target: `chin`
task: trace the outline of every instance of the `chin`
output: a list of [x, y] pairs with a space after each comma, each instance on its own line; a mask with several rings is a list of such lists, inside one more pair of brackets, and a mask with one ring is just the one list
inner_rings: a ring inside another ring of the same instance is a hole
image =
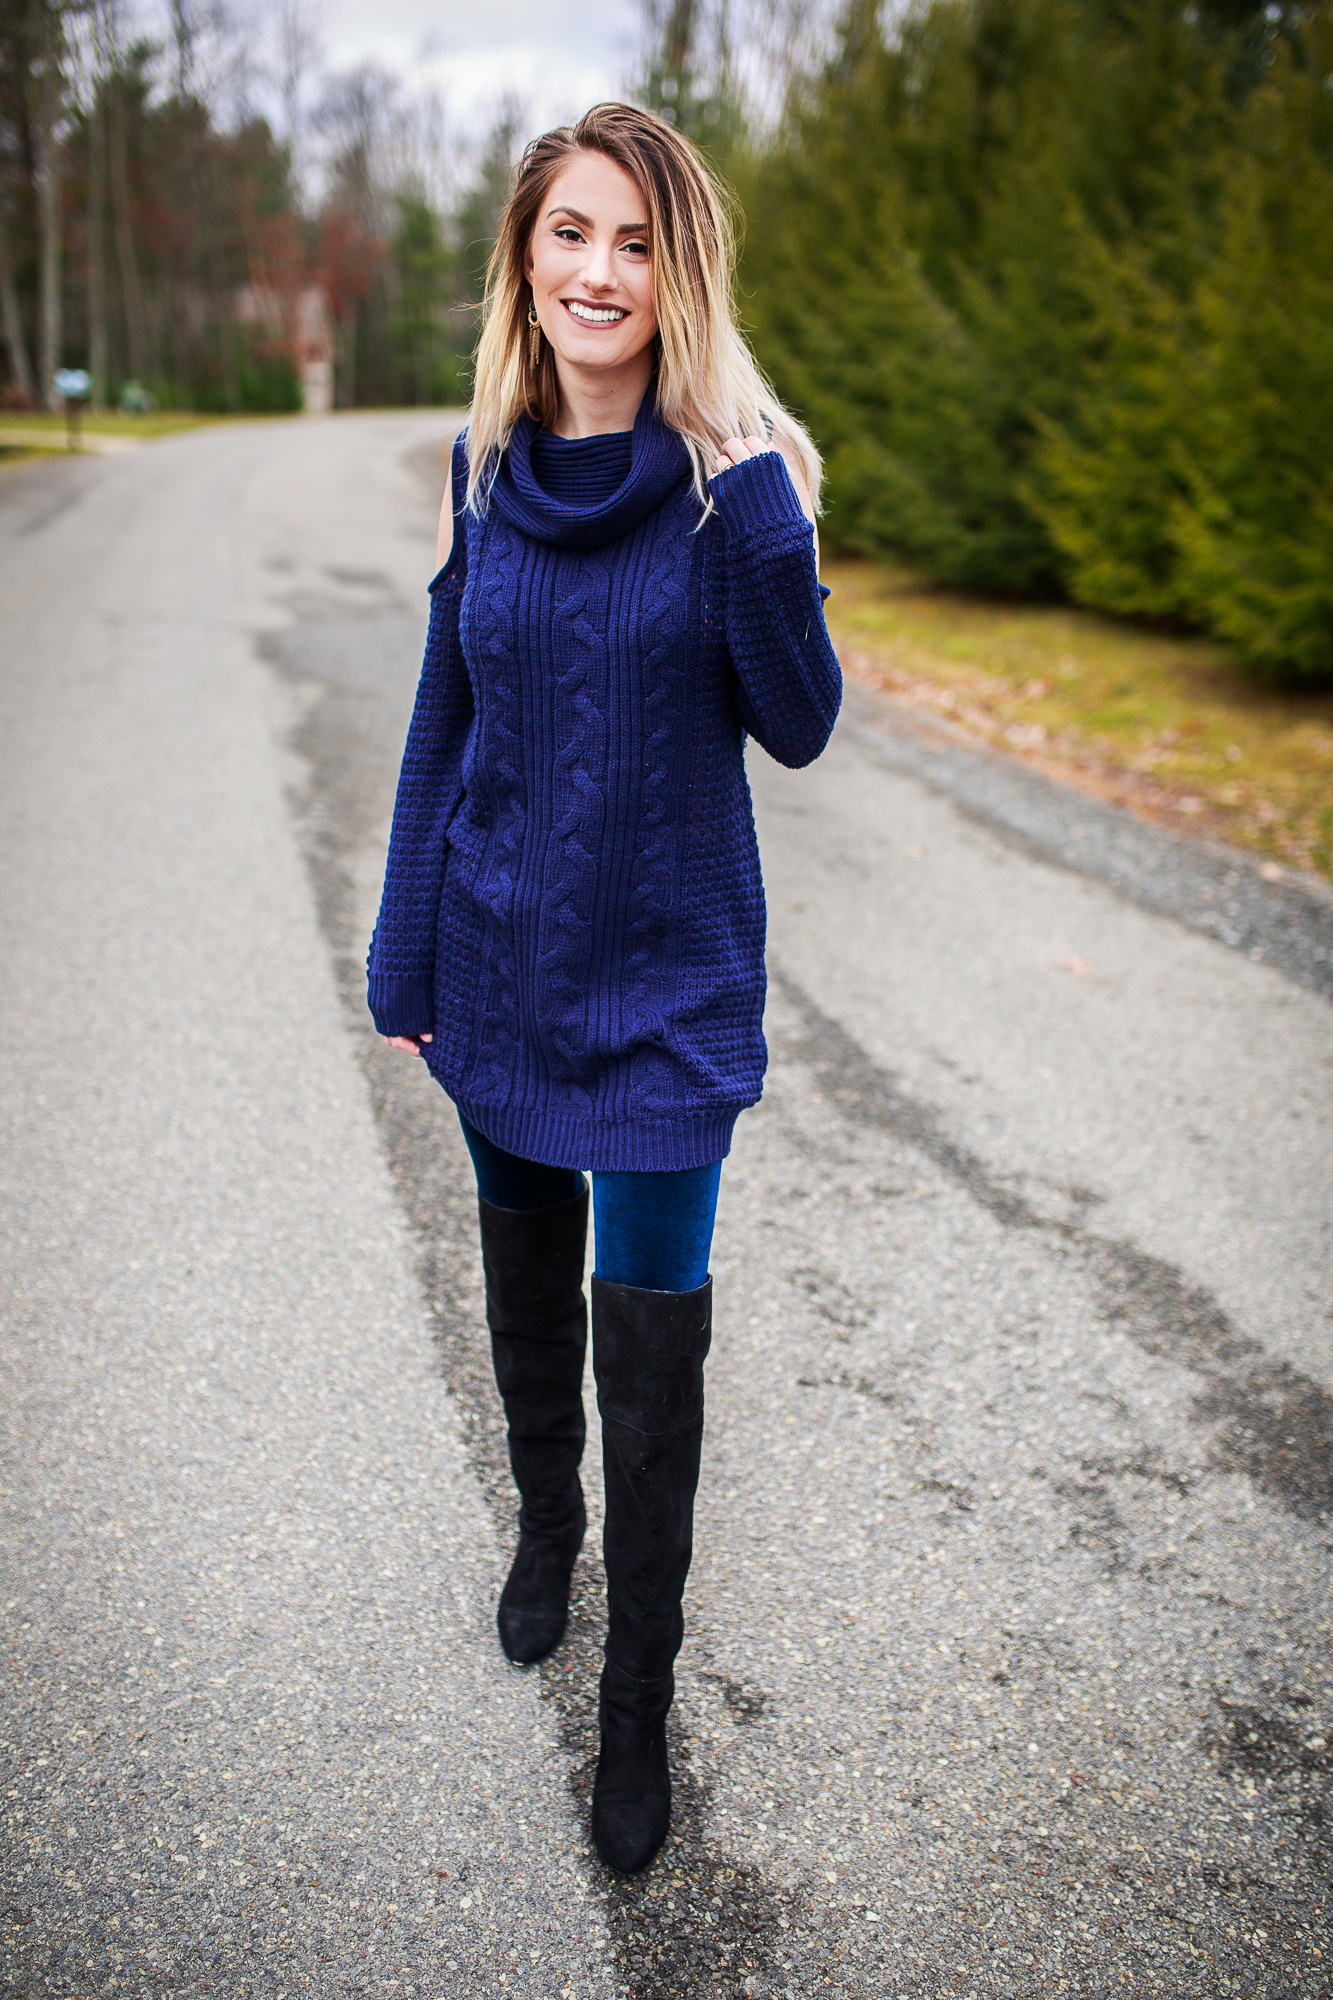
[[594, 337], [588, 340], [571, 342], [567, 349], [556, 348], [557, 355], [573, 365], [613, 366], [634, 358], [635, 350], [628, 350], [618, 345], [614, 347], [602, 343]]

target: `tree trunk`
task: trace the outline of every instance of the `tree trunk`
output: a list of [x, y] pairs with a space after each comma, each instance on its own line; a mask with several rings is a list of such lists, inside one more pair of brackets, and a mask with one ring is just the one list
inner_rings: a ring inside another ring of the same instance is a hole
[[337, 399], [339, 407], [349, 410], [355, 406], [356, 351], [358, 326], [358, 315], [356, 303], [350, 300], [338, 321], [338, 362]]
[[182, 0], [172, 0], [171, 8], [177, 59], [177, 71], [176, 88], [178, 98], [183, 105], [190, 90], [192, 66], [192, 28]]
[[88, 284], [89, 370], [91, 377], [91, 406], [95, 411], [105, 408], [108, 392], [108, 344], [105, 253], [106, 158], [105, 95], [100, 79], [95, 77], [87, 125], [89, 157], [88, 168]]
[[35, 400], [33, 378], [19, 304], [8, 253], [7, 222], [2, 193], [0, 193], [0, 312], [3, 318], [3, 336], [9, 352], [10, 364], [16, 387], [29, 402]]
[[226, 406], [230, 412], [238, 412], [241, 404], [234, 295], [227, 283], [225, 248], [223, 243], [224, 191], [221, 172], [215, 151], [211, 147], [208, 156], [208, 184], [206, 256], [214, 306], [214, 314]]
[[54, 130], [59, 116], [62, 80], [59, 61], [60, 20], [57, 10], [45, 11], [40, 76], [36, 79], [37, 117], [35, 123], [36, 179], [39, 238], [39, 383], [41, 399], [52, 411], [61, 405], [52, 378], [62, 359], [62, 317], [59, 153]]
[[109, 79], [110, 159], [114, 229], [125, 311], [129, 372], [132, 377], [142, 383], [146, 367], [146, 351], [142, 295], [134, 243], [128, 168], [124, 92], [119, 75]]

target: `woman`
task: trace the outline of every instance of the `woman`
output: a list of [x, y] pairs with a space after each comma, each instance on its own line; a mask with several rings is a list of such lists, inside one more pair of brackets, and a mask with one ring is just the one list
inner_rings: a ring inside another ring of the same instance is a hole
[[468, 429], [454, 447], [423, 672], [400, 779], [382, 906], [369, 958], [369, 1006], [389, 1045], [424, 1059], [455, 1104], [476, 1171], [488, 1319], [520, 1505], [518, 1549], [497, 1610], [501, 1641], [512, 1662], [535, 1663], [558, 1645], [586, 1520], [579, 1476], [586, 1310], [582, 1288], [590, 1170], [595, 1223], [593, 1362], [604, 1441], [608, 1620], [592, 1823], [601, 1856], [625, 1873], [649, 1863], [671, 1821], [665, 1720], [673, 1695], [703, 1427], [703, 1367], [712, 1332], [708, 1260], [721, 1166], [738, 1113], [761, 1095], [764, 905], [742, 747], [747, 731], [783, 764], [802, 767], [824, 748], [840, 702], [839, 672], [823, 623], [813, 523], [820, 459], [759, 373], [734, 321], [728, 218], [704, 164], [686, 140], [644, 111], [611, 103], [528, 147], [499, 229]]

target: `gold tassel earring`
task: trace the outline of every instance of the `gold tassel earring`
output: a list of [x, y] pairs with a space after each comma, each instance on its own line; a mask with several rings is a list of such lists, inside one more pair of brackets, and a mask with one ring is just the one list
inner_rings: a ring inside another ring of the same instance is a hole
[[529, 355], [531, 367], [535, 370], [539, 364], [541, 352], [541, 324], [535, 308], [535, 303], [530, 299], [528, 310], [527, 321], [529, 329]]

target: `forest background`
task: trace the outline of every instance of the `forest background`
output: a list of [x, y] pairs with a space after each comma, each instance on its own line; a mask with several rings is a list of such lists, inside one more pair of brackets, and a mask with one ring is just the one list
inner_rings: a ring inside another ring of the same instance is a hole
[[[801, 0], [644, 0], [641, 43], [625, 87], [701, 142], [737, 190], [745, 220], [742, 309], [763, 363], [827, 454], [827, 543], [901, 561], [938, 582], [1020, 598], [1055, 598], [1214, 635], [1270, 682], [1310, 690], [1333, 681], [1333, 0], [924, 0], [892, 14], [863, 0], [832, 16]], [[441, 100], [413, 94], [376, 66], [320, 76], [315, 0], [279, 0], [258, 57], [253, 26], [223, 0], [171, 0], [169, 33], [135, 35], [121, 0], [4, 0], [0, 20], [0, 324], [10, 405], [44, 399], [56, 365], [86, 366], [99, 406], [145, 390], [162, 407], [220, 411], [297, 407], [300, 381], [279, 329], [237, 319], [239, 292], [282, 298], [318, 286], [333, 318], [338, 406], [465, 402], [485, 262], [525, 121], [521, 104], [502, 104], [488, 130], [455, 135]]]

